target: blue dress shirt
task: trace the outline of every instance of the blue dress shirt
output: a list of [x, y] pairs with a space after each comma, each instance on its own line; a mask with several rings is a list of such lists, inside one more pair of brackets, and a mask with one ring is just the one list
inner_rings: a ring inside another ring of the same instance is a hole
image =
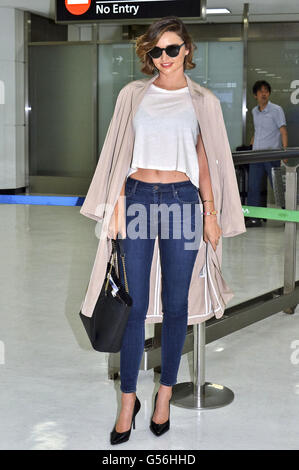
[[282, 144], [280, 131], [280, 127], [286, 124], [285, 114], [281, 106], [273, 103], [269, 100], [266, 107], [261, 112], [257, 104], [252, 110], [254, 125], [254, 139], [253, 150], [278, 149], [282, 147]]

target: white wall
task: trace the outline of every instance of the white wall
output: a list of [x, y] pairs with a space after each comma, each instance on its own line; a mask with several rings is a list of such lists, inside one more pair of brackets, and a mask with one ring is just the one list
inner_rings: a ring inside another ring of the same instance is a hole
[[48, 17], [54, 19], [55, 15], [55, 0], [0, 0], [0, 7], [9, 7], [18, 9], [26, 11], [30, 11], [40, 15]]
[[24, 94], [24, 36], [23, 11], [11, 8], [0, 8], [0, 189], [12, 189], [25, 186], [25, 118], [24, 109], [25, 105]]

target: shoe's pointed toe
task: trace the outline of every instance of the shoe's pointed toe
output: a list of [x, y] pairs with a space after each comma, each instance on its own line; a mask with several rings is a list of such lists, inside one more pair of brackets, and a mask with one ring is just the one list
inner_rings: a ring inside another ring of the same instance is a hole
[[[170, 429], [170, 417], [166, 422], [159, 424], [154, 422], [151, 418], [150, 429], [156, 436], [160, 436], [166, 432]], [[154, 411], [152, 417], [153, 417], [155, 410], [158, 393], [157, 391], [155, 398], [155, 400]], [[169, 418], [170, 416], [170, 399], [169, 401]]]
[[159, 436], [163, 434], [170, 429], [170, 422], [169, 420], [164, 423], [160, 424], [158, 424], [153, 421], [151, 421], [150, 428], [153, 433], [157, 436]]
[[131, 433], [131, 428], [127, 431], [120, 433], [117, 432], [114, 425], [114, 427], [110, 435], [110, 441], [111, 445], [118, 444], [128, 441]]

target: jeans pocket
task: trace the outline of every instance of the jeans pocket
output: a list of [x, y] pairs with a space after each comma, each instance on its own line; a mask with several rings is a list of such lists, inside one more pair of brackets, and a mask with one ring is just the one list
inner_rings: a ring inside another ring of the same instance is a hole
[[198, 203], [199, 201], [199, 194], [197, 188], [192, 186], [186, 186], [175, 190], [175, 196], [177, 200], [181, 203]]

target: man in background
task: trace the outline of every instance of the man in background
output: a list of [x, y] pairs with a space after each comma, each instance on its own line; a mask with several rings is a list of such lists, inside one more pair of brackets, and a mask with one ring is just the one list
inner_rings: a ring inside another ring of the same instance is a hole
[[[272, 103], [269, 99], [271, 92], [271, 87], [269, 83], [264, 80], [260, 80], [255, 83], [253, 87], [253, 93], [258, 104], [252, 110], [254, 126], [254, 134], [251, 140], [252, 150], [256, 150], [277, 149], [286, 148], [288, 144], [288, 139], [285, 115], [282, 107], [276, 104]], [[265, 171], [269, 178], [272, 189], [273, 185], [271, 171], [272, 167], [280, 167], [280, 160], [266, 162], [250, 163], [249, 168], [248, 194], [247, 201], [247, 206], [260, 206], [261, 202], [261, 185]], [[245, 220], [246, 227], [261, 226], [261, 218], [246, 217]]]

